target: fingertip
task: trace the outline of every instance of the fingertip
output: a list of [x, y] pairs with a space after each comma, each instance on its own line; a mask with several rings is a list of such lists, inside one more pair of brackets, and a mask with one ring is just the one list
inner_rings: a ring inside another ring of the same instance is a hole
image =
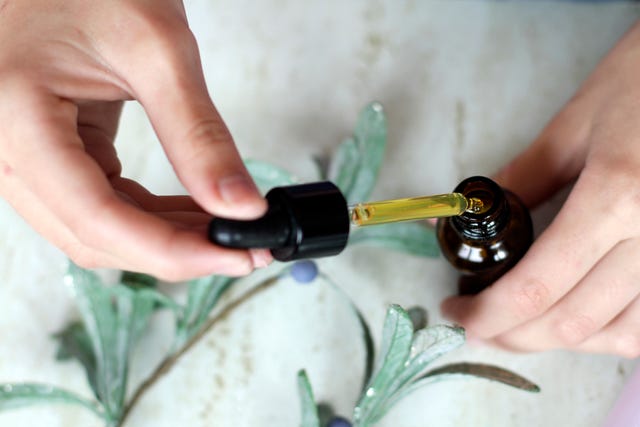
[[249, 251], [249, 252], [254, 268], [262, 268], [266, 267], [273, 261], [273, 257], [269, 250], [261, 249], [254, 249]]

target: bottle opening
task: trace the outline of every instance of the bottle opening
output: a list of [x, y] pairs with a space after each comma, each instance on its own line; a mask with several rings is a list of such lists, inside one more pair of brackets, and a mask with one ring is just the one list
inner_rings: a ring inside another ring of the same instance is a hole
[[509, 217], [509, 210], [503, 190], [493, 181], [488, 178], [480, 176], [475, 176], [466, 179], [459, 184], [454, 191], [462, 193], [467, 199], [471, 200], [475, 199], [480, 201], [480, 209], [468, 210], [459, 216], [452, 218], [452, 224], [460, 233], [468, 238], [476, 240], [484, 240], [494, 238], [504, 227]]
[[467, 210], [468, 213], [480, 215], [486, 214], [486, 212], [490, 210], [493, 204], [493, 196], [490, 192], [483, 189], [475, 189], [464, 194], [470, 202], [470, 206]]

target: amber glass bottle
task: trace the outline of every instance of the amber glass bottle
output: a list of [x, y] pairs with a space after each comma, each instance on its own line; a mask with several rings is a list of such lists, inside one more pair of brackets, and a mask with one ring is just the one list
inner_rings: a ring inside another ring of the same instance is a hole
[[437, 225], [437, 236], [442, 251], [445, 257], [461, 274], [458, 284], [458, 294], [476, 294], [491, 284], [517, 263], [527, 251], [533, 240], [533, 230], [531, 218], [528, 210], [515, 194], [503, 189], [493, 181], [485, 177], [476, 176], [465, 179], [453, 191], [461, 193], [468, 198], [478, 198], [482, 203], [482, 207], [474, 212], [467, 212], [455, 217], [441, 218]]

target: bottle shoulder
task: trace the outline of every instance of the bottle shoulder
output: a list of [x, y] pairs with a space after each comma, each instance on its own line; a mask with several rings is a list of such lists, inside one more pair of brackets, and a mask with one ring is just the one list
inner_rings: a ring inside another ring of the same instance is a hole
[[504, 223], [496, 234], [489, 238], [481, 237], [481, 233], [468, 234], [460, 231], [451, 218], [443, 218], [438, 221], [436, 229], [437, 237], [443, 254], [452, 265], [464, 272], [475, 272], [510, 267], [522, 257], [532, 243], [533, 237], [533, 228], [530, 213], [524, 205], [513, 193], [505, 192], [509, 210], [509, 214]]

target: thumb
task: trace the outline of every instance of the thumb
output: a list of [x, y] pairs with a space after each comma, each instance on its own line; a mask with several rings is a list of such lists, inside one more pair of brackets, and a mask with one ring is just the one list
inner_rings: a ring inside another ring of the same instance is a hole
[[161, 61], [162, 66], [147, 70], [146, 77], [138, 80], [135, 90], [138, 100], [143, 106], [179, 179], [197, 202], [206, 210], [214, 215], [236, 218], [251, 218], [259, 216], [266, 210], [266, 203], [259, 192], [243, 163], [230, 133], [208, 94], [195, 41], [189, 31], [187, 42], [171, 44], [166, 59]]

